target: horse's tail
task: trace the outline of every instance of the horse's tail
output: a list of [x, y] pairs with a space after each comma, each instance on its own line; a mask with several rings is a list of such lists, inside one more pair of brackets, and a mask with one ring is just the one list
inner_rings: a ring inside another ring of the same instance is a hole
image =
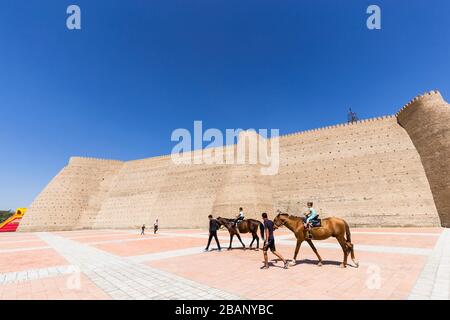
[[264, 239], [264, 224], [260, 222], [259, 221], [259, 226], [262, 239], [263, 241]]
[[344, 220], [345, 227], [346, 237], [346, 242], [351, 243], [351, 236], [350, 229], [348, 223]]
[[350, 229], [348, 223], [344, 220], [346, 236], [346, 245], [351, 255], [351, 257], [357, 268], [359, 265], [359, 263], [355, 260], [354, 247], [352, 243], [351, 242], [351, 236]]

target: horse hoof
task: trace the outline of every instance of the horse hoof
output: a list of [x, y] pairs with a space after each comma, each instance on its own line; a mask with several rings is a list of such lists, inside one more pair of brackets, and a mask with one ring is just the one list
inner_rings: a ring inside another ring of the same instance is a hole
[[340, 264], [340, 268], [346, 268], [346, 265], [342, 263]]
[[231, 250], [233, 248], [230, 247], [228, 248], [227, 249], [227, 250]]
[[323, 266], [322, 262], [320, 262], [316, 265], [319, 267]]
[[359, 262], [355, 261], [353, 261], [357, 269], [359, 266]]
[[292, 267], [296, 265], [296, 262], [294, 261], [292, 261], [290, 265]]

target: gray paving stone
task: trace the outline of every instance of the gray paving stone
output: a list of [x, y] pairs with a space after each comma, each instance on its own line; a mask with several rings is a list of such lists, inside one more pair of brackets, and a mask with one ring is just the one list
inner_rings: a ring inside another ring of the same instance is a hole
[[17, 276], [17, 272], [10, 272], [12, 273], [7, 273], [5, 278], [5, 282], [11, 282], [15, 281]]
[[[162, 299], [179, 298], [181, 293], [188, 295], [193, 299], [204, 299], [209, 296], [217, 298], [220, 298], [222, 294], [226, 294], [232, 299], [239, 299], [240, 297], [221, 291], [212, 291], [210, 287], [183, 278], [148, 266], [140, 263], [139, 259], [131, 259], [119, 257], [93, 247], [65, 238], [49, 233], [39, 233], [39, 237], [69, 261], [72, 265], [77, 265], [84, 274], [99, 287], [107, 293], [112, 299]], [[48, 270], [49, 274], [54, 270]], [[187, 252], [177, 252], [183, 254]], [[177, 254], [172, 252], [171, 255]]]
[[412, 300], [421, 299], [440, 299], [449, 300], [450, 298], [450, 229], [444, 229], [440, 236], [421, 273], [411, 293], [408, 298]]

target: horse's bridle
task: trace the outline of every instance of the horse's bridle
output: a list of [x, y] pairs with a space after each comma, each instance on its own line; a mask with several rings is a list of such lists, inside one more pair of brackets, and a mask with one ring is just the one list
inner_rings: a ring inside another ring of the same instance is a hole
[[[223, 228], [226, 228], [225, 224], [227, 223], [222, 222], [218, 219], [215, 219], [218, 221], [219, 225], [220, 225], [219, 230]], [[220, 218], [223, 219], [228, 220], [230, 219], [224, 218]]]
[[286, 221], [284, 222], [283, 223], [279, 225], [274, 222], [274, 225], [278, 228], [285, 225], [286, 223]]
[[[287, 221], [284, 221], [282, 224], [278, 225], [274, 222], [274, 225], [278, 228], [285, 225]], [[286, 214], [284, 213], [279, 210], [277, 210], [278, 214], [278, 215], [282, 214]]]

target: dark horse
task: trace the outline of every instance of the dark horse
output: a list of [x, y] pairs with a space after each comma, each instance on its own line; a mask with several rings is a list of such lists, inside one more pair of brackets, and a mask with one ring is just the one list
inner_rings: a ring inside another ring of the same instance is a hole
[[257, 234], [259, 226], [262, 239], [264, 240], [264, 225], [260, 221], [253, 219], [245, 219], [239, 223], [237, 228], [234, 224], [234, 219], [230, 219], [218, 217], [217, 220], [219, 224], [225, 227], [229, 231], [230, 235], [230, 240], [229, 251], [232, 247], [232, 243], [234, 235], [236, 235], [241, 243], [245, 250], [245, 245], [242, 240], [239, 233], [252, 233], [253, 238], [251, 242], [249, 247], [251, 248], [254, 241], [257, 240], [257, 251], [259, 248], [259, 238]]

